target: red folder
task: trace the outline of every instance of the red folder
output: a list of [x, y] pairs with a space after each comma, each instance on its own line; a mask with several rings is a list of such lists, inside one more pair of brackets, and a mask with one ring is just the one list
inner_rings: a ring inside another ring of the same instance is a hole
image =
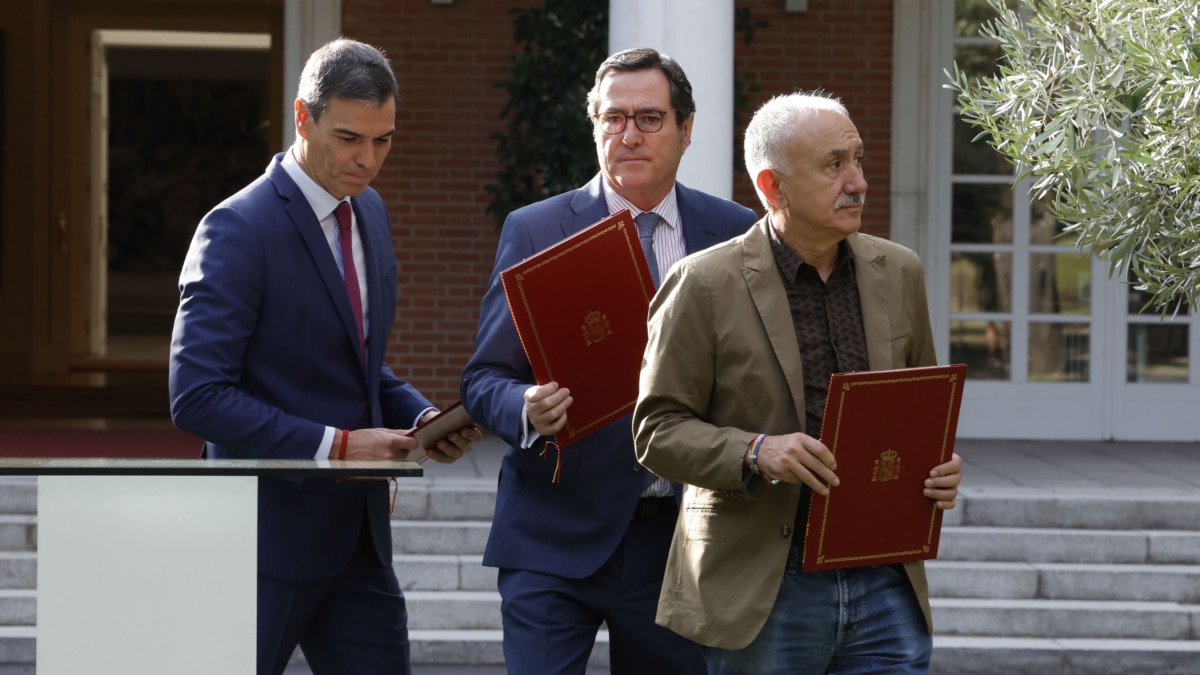
[[806, 571], [881, 564], [935, 558], [938, 548], [943, 511], [921, 493], [931, 468], [951, 459], [966, 372], [964, 363], [942, 366], [835, 374], [831, 378], [820, 438], [835, 456], [840, 484], [823, 497], [813, 493], [806, 529], [802, 567]]
[[628, 210], [622, 210], [543, 250], [501, 272], [501, 280], [517, 331], [538, 384], [554, 381], [570, 390], [574, 400], [567, 414], [568, 424], [554, 437], [560, 447], [568, 447], [631, 411], [637, 396], [640, 366], [647, 339], [647, 315], [654, 288], [633, 218]]

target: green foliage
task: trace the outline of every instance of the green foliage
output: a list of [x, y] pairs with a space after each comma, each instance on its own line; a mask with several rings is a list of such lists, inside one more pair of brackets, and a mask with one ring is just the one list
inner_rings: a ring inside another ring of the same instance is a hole
[[586, 95], [591, 88], [596, 68], [607, 55], [608, 0], [545, 0], [542, 6], [515, 10], [514, 39], [522, 47], [506, 70], [507, 78], [495, 85], [508, 91], [509, 101], [500, 114], [506, 121], [507, 131], [490, 135], [497, 143], [497, 156], [501, 166], [496, 183], [486, 188], [492, 199], [487, 209], [500, 228], [509, 211], [574, 188], [588, 181], [598, 169], [590, 122], [585, 109]]
[[1128, 278], [1151, 298], [1150, 304], [1164, 313], [1200, 305], [1200, 4], [1193, 0], [1029, 0], [1019, 13], [1003, 0], [987, 0], [997, 18], [982, 23], [980, 34], [998, 42], [1004, 54], [992, 74], [978, 77], [967, 73], [979, 71], [955, 63], [948, 87], [956, 91], [962, 118], [982, 131], [980, 135], [1016, 165], [1016, 181], [1032, 176], [1034, 195], [1050, 202], [1053, 215], [1062, 220], [1081, 248], [1106, 257], [1113, 277]]

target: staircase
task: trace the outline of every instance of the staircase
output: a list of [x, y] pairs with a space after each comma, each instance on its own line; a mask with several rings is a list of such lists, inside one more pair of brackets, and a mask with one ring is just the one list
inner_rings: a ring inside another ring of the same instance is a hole
[[[936, 627], [933, 673], [940, 675], [1031, 673], [1200, 673], [1200, 494], [1115, 491], [1087, 494], [998, 488], [966, 489], [957, 508], [945, 518], [939, 559], [928, 563]], [[401, 485], [392, 516], [397, 574], [408, 598], [413, 664], [503, 664], [496, 571], [479, 565], [494, 506], [495, 478], [428, 478]], [[32, 478], [0, 478], [0, 667], [34, 662], [36, 562], [36, 483]], [[606, 635], [601, 633], [591, 664], [599, 669], [607, 665]]]
[[960, 506], [945, 519], [938, 560], [927, 563], [935, 622], [933, 673], [949, 675], [1012, 673], [1200, 673], [1200, 495], [1122, 489], [1083, 492], [1067, 490], [1056, 494], [1027, 488], [964, 490]]

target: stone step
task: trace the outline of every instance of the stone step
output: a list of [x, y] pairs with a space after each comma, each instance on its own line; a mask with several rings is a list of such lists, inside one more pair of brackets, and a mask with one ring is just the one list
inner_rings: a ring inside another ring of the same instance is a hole
[[33, 476], [5, 476], [0, 478], [0, 514], [13, 515], [27, 515], [36, 514], [37, 508], [37, 478]]
[[1052, 600], [997, 600], [973, 598], [954, 599], [932, 598], [935, 632], [939, 635], [971, 635], [999, 637], [1100, 638], [1178, 640], [1200, 640], [1200, 606], [1168, 602], [1139, 602]]
[[1048, 494], [1043, 490], [1024, 488], [963, 488], [960, 492], [960, 506], [946, 514], [957, 525], [973, 526], [1069, 529], [1154, 530], [1200, 531], [1200, 495], [1189, 493], [1154, 494], [1144, 490], [1116, 489], [1092, 493], [1069, 492]]
[[36, 589], [0, 589], [0, 626], [32, 626], [36, 624]]
[[491, 525], [491, 520], [467, 520], [450, 522], [442, 521], [392, 520], [393, 554], [452, 554], [481, 555], [484, 550]]
[[499, 593], [494, 591], [460, 591], [448, 592], [426, 591], [406, 591], [405, 595], [409, 616], [409, 627], [413, 630], [498, 630], [502, 629], [500, 608], [501, 600]]
[[0, 664], [35, 664], [36, 648], [36, 627], [31, 626], [0, 626]]
[[464, 480], [417, 483], [411, 484], [400, 480], [395, 495], [392, 517], [397, 520], [440, 520], [445, 521], [468, 520], [492, 520], [496, 496], [496, 480]]
[[32, 551], [0, 551], [0, 589], [35, 589], [37, 584], [37, 553]]
[[495, 591], [497, 587], [497, 569], [482, 566], [482, 555], [466, 555], [402, 554], [396, 555], [393, 565], [400, 584], [405, 590], [430, 591]]
[[1006, 561], [1041, 562], [1186, 564], [1200, 560], [1200, 531], [1107, 530], [986, 527], [976, 526], [944, 527], [941, 534], [938, 552], [938, 560]]
[[1148, 565], [947, 561], [936, 560], [926, 563], [931, 597], [954, 598], [1100, 600], [1164, 602], [1200, 604], [1200, 565]]
[[[497, 630], [410, 630], [411, 659], [414, 664], [473, 665], [490, 664], [499, 665], [505, 663], [502, 648], [502, 631]], [[589, 667], [607, 668], [609, 664], [608, 635], [607, 630], [601, 629], [589, 659]]]
[[37, 519], [35, 514], [9, 514], [0, 516], [0, 551], [29, 551], [36, 550], [37, 542]]
[[1056, 673], [1075, 675], [1148, 674], [1174, 673], [1195, 675], [1200, 672], [1200, 641], [1120, 639], [1066, 639], [935, 636], [930, 675], [978, 675]]

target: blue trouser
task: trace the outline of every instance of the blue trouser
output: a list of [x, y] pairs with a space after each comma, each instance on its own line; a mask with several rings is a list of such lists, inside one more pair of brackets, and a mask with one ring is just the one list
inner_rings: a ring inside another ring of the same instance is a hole
[[933, 644], [918, 602], [901, 565], [886, 565], [804, 573], [799, 571], [799, 550], [793, 547], [787, 571], [771, 613], [759, 635], [745, 649], [731, 650], [702, 647], [710, 675], [841, 675], [863, 673], [927, 673]]
[[608, 628], [611, 673], [626, 675], [695, 675], [704, 673], [704, 664], [697, 645], [654, 623], [665, 563], [678, 510], [672, 504], [671, 508], [646, 519], [635, 519], [611, 557], [591, 576], [578, 580], [524, 570], [500, 569], [497, 582], [502, 599], [503, 637], [506, 663], [509, 675], [583, 675], [597, 632], [603, 622]]

